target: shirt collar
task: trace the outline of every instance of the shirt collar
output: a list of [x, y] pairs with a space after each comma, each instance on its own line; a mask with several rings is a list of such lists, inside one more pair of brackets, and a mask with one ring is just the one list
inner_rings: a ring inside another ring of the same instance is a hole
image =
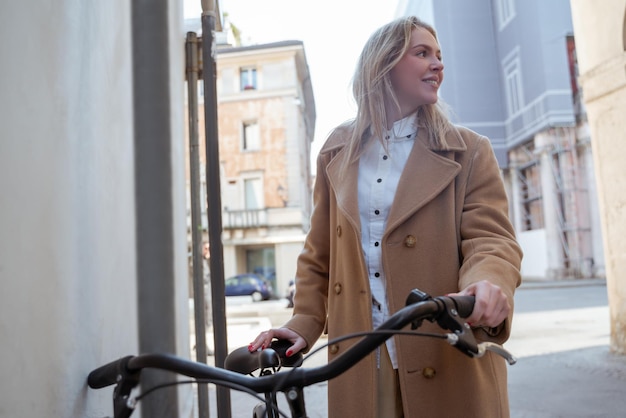
[[395, 122], [394, 123], [391, 129], [387, 130], [385, 133], [385, 139], [391, 142], [404, 141], [404, 140], [415, 139], [418, 128], [417, 123], [417, 112], [416, 112], [402, 119]]

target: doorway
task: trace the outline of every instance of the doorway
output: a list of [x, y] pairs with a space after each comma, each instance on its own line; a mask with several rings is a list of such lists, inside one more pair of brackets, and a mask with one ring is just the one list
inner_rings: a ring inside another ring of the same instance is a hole
[[270, 284], [271, 284], [274, 294], [276, 294], [277, 288], [275, 262], [275, 250], [274, 246], [268, 246], [266, 247], [246, 248], [246, 268], [248, 272], [252, 272], [260, 275], [267, 279]]

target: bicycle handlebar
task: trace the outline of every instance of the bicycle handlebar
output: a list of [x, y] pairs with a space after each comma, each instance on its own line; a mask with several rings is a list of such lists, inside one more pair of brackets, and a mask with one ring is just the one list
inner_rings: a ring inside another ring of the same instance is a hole
[[129, 360], [135, 356], [127, 356], [114, 361], [113, 361], [94, 370], [88, 375], [88, 380], [87, 380], [89, 387], [96, 389], [102, 388], [119, 382], [120, 376], [123, 376], [127, 372]]
[[418, 290], [413, 290], [407, 299], [407, 306], [398, 311], [373, 332], [369, 333], [332, 362], [313, 368], [295, 368], [288, 371], [255, 377], [243, 374], [251, 371], [249, 364], [242, 369], [235, 368], [238, 372], [214, 367], [168, 354], [144, 354], [124, 357], [97, 368], [89, 374], [87, 381], [90, 388], [101, 388], [117, 383], [116, 396], [126, 399], [132, 388], [138, 383], [141, 370], [145, 368], [156, 368], [173, 372], [197, 379], [234, 388], [241, 387], [257, 393], [284, 391], [294, 387], [301, 388], [337, 377], [365, 357], [393, 335], [393, 330], [398, 331], [410, 324], [413, 329], [418, 328], [423, 320], [435, 321], [444, 329], [451, 331], [447, 336], [448, 342], [470, 357], [481, 357], [487, 349], [503, 356], [513, 365], [515, 358], [497, 344], [478, 345], [469, 326], [463, 322], [460, 318], [469, 316], [473, 310], [474, 296], [443, 296], [433, 298]]

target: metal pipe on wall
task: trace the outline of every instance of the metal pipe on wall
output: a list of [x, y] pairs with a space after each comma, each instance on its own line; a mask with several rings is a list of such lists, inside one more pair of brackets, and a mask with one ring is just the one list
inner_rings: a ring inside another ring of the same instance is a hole
[[[188, 100], [189, 144], [190, 191], [191, 209], [192, 266], [193, 278], [196, 361], [206, 364], [208, 352], [206, 339], [205, 294], [203, 263], [201, 204], [200, 193], [200, 165], [199, 150], [198, 109], [198, 41], [196, 33], [188, 31], [186, 43], [186, 65]], [[197, 387], [198, 393], [198, 418], [209, 418], [209, 404], [208, 385], [200, 382]]]

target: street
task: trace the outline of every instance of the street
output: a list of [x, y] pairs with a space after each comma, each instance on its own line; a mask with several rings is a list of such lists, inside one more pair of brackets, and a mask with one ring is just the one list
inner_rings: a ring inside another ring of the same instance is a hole
[[[605, 281], [589, 281], [524, 284], [517, 292], [512, 335], [506, 346], [518, 359], [517, 365], [509, 366], [509, 393], [512, 418], [554, 418], [625, 417], [626, 407], [626, 358], [609, 353], [609, 317]], [[254, 303], [240, 300], [227, 302], [229, 341], [230, 349], [247, 344], [258, 332], [270, 326], [279, 326], [290, 316], [291, 309], [286, 308], [286, 300]], [[326, 382], [305, 389], [305, 396], [308, 414], [312, 418], [326, 416]], [[251, 417], [253, 406], [258, 402], [249, 395], [231, 390], [232, 417]], [[326, 360], [326, 353], [324, 349], [304, 364], [309, 367], [323, 364]], [[215, 390], [210, 388], [210, 417], [217, 417], [215, 410]], [[323, 338], [318, 344], [325, 343]]]
[[516, 304], [512, 336], [506, 346], [520, 358], [517, 364], [509, 368], [509, 393], [512, 418], [603, 417], [626, 417], [626, 358], [608, 352], [610, 329], [606, 285], [591, 282], [587, 285], [548, 287], [530, 285], [516, 292]]

